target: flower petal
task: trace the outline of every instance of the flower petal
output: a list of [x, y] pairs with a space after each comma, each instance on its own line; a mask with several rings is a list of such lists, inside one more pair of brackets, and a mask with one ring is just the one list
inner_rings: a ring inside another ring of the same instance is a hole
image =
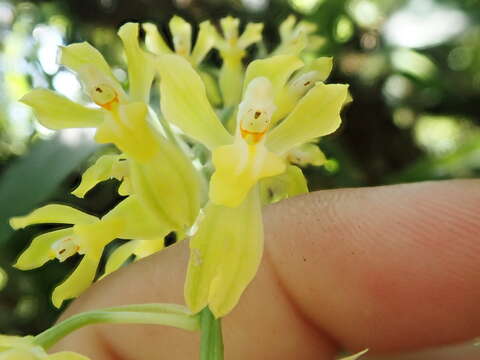
[[220, 26], [221, 26], [224, 37], [227, 43], [232, 40], [237, 40], [239, 35], [239, 28], [240, 20], [231, 16], [223, 17], [220, 21]]
[[137, 257], [139, 259], [149, 256], [165, 248], [165, 237], [163, 236], [161, 237], [156, 239], [146, 240], [138, 240], [138, 244], [134, 251], [134, 253]]
[[138, 240], [132, 240], [116, 248], [109, 256], [105, 266], [105, 271], [102, 278], [112, 273], [120, 268], [134, 252], [134, 250], [138, 245]]
[[76, 128], [97, 127], [104, 121], [105, 112], [101, 109], [95, 109], [80, 105], [72, 101], [67, 98], [47, 89], [34, 89], [25, 95], [20, 101], [32, 107], [38, 121], [45, 127], [55, 130], [69, 128]]
[[239, 37], [237, 45], [240, 48], [245, 49], [251, 45], [255, 43], [260, 41], [262, 38], [262, 33], [264, 25], [263, 23], [248, 23], [244, 31], [240, 37]]
[[153, 156], [158, 149], [158, 136], [148, 121], [148, 108], [146, 104], [142, 102], [136, 102], [118, 106], [118, 112], [109, 113], [105, 120], [98, 129], [95, 136], [95, 140], [100, 143], [113, 143], [123, 152], [130, 157], [142, 161], [147, 160]]
[[303, 62], [296, 56], [290, 55], [280, 55], [265, 59], [257, 60], [250, 63], [246, 70], [244, 86], [244, 93], [249, 83], [255, 78], [260, 77], [266, 77], [272, 84], [275, 96], [275, 103], [278, 104], [279, 97], [284, 88], [286, 83], [292, 74], [298, 69], [303, 66]]
[[115, 169], [119, 162], [122, 157], [121, 155], [104, 155], [99, 157], [95, 163], [91, 166], [83, 173], [81, 181], [77, 188], [70, 193], [82, 199], [88, 191], [94, 187], [99, 183], [107, 180], [116, 176], [117, 175]]
[[204, 59], [207, 54], [212, 48], [216, 40], [219, 36], [214, 26], [208, 21], [205, 21], [199, 24], [199, 31], [198, 35], [191, 57], [192, 64], [196, 66]]
[[77, 353], [66, 351], [64, 352], [59, 352], [48, 356], [48, 360], [89, 360], [89, 358]]
[[155, 69], [154, 58], [140, 48], [138, 37], [139, 33], [139, 24], [135, 23], [127, 23], [120, 27], [118, 34], [123, 42], [128, 64], [129, 84], [129, 93], [132, 101], [138, 101], [148, 103], [149, 99], [151, 86], [155, 75]]
[[171, 224], [165, 219], [153, 216], [149, 209], [142, 204], [135, 195], [132, 195], [122, 201], [106, 214], [102, 219], [102, 221], [106, 221], [114, 219], [123, 225], [117, 234], [117, 238], [128, 239], [151, 239], [166, 236], [169, 232], [173, 230]]
[[287, 115], [293, 110], [299, 99], [305, 95], [318, 81], [324, 81], [330, 73], [333, 65], [332, 58], [323, 57], [314, 60], [297, 72], [280, 94], [277, 100], [277, 104], [278, 108], [272, 120], [273, 123], [276, 123]]
[[333, 66], [333, 57], [319, 57], [310, 62], [305, 65], [299, 73], [301, 75], [313, 71], [317, 72], [315, 77], [315, 81], [325, 81], [331, 73]]
[[52, 250], [52, 245], [57, 241], [72, 234], [74, 229], [68, 228], [49, 232], [35, 237], [28, 248], [20, 255], [14, 267], [15, 267], [21, 270], [28, 270], [40, 267], [46, 263], [46, 262], [55, 258], [55, 254]]
[[10, 219], [10, 224], [13, 229], [23, 228], [30, 225], [47, 223], [58, 224], [88, 224], [97, 221], [96, 217], [85, 213], [69, 206], [57, 204], [49, 204], [33, 211], [28, 215], [20, 217], [14, 217]]
[[184, 231], [192, 225], [198, 215], [200, 203], [200, 178], [189, 159], [170, 143], [165, 141], [160, 151], [149, 162], [132, 162], [130, 167], [131, 173], [130, 178], [133, 192], [145, 208], [155, 216], [157, 220], [169, 225], [165, 229]]
[[183, 58], [177, 55], [164, 55], [159, 57], [159, 65], [158, 70], [161, 77], [160, 87], [162, 112], [168, 120], [179, 127], [189, 136], [201, 142], [210, 149], [230, 143], [232, 138], [228, 131], [224, 128], [211, 106], [206, 95], [205, 87], [201, 79], [188, 62]]
[[300, 168], [293, 165], [288, 165], [285, 173], [272, 177], [264, 179], [260, 184], [261, 186], [262, 202], [265, 204], [275, 203], [284, 199], [303, 194], [308, 193], [308, 188], [307, 181]]
[[157, 28], [154, 24], [150, 23], [143, 23], [142, 26], [145, 32], [145, 44], [148, 50], [156, 55], [172, 53], [172, 51], [166, 43], [162, 36], [160, 34]]
[[215, 173], [211, 176], [209, 196], [213, 203], [230, 207], [235, 207], [240, 205], [252, 188], [260, 179], [280, 174], [285, 171], [285, 162], [275, 154], [267, 150], [262, 144], [254, 145], [248, 145], [242, 139], [231, 145], [216, 148], [212, 154], [212, 160], [215, 166]]
[[302, 98], [289, 116], [275, 128], [270, 131], [267, 135], [266, 143], [268, 148], [275, 153], [283, 153], [299, 145], [312, 140], [318, 137], [327, 135], [333, 132], [339, 127], [341, 122], [340, 113], [343, 104], [348, 94], [348, 86], [341, 84], [332, 84], [326, 85], [322, 83], [318, 83]]
[[78, 74], [80, 74], [85, 66], [88, 65], [95, 67], [105, 76], [116, 82], [116, 80], [108, 64], [100, 52], [93, 46], [86, 42], [72, 44], [61, 48], [60, 49], [60, 57], [59, 62], [73, 71]]
[[318, 145], [313, 143], [305, 143], [292, 149], [287, 153], [287, 160], [292, 163], [304, 167], [310, 165], [316, 166], [320, 166], [324, 164], [327, 160], [326, 156], [320, 149]]
[[190, 56], [191, 47], [192, 29], [191, 25], [182, 18], [178, 16], [173, 16], [169, 22], [169, 26], [173, 41], [175, 52], [179, 55], [186, 57]]
[[61, 284], [54, 289], [52, 296], [52, 301], [55, 307], [59, 308], [65, 300], [77, 297], [91, 285], [95, 277], [100, 258], [100, 254], [96, 254], [96, 256], [84, 256], [80, 263], [70, 276]]
[[263, 248], [263, 228], [261, 212], [257, 189], [254, 189], [239, 207], [231, 208], [217, 205], [210, 203], [206, 209], [205, 217], [199, 226], [199, 230], [190, 241], [191, 250], [185, 287], [185, 294], [186, 302], [194, 314], [208, 305], [216, 317], [225, 316], [235, 306], [243, 292], [255, 275], [261, 260]]

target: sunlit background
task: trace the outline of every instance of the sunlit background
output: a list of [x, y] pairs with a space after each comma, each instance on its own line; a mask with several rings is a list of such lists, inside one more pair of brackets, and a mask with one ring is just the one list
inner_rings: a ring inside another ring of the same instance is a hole
[[[51, 290], [78, 260], [74, 258], [62, 264], [55, 262], [39, 270], [21, 272], [10, 268], [17, 255], [42, 228], [12, 233], [7, 224], [8, 217], [25, 213], [37, 206], [53, 201], [70, 203], [96, 214], [102, 214], [118, 200], [114, 195], [117, 183], [109, 181], [95, 189], [82, 201], [68, 194], [78, 181], [80, 173], [94, 158], [99, 149], [92, 143], [92, 132], [72, 130], [54, 134], [34, 121], [28, 108], [16, 101], [32, 87], [49, 87], [75, 100], [85, 100], [80, 84], [70, 72], [56, 64], [57, 46], [85, 40], [94, 44], [106, 56], [119, 80], [126, 81], [122, 49], [116, 37], [116, 28], [127, 21], [150, 21], [159, 24], [163, 30], [173, 13], [197, 23], [208, 18], [215, 21], [229, 13], [246, 21], [261, 21], [265, 23], [265, 47], [270, 50], [278, 43], [278, 24], [291, 12], [317, 24], [322, 44], [320, 50], [307, 56], [329, 55], [335, 57], [335, 69], [330, 81], [350, 83], [354, 102], [344, 111], [344, 125], [336, 134], [321, 141], [323, 148], [330, 160], [324, 169], [306, 169], [312, 189], [373, 185], [447, 178], [480, 176], [480, 0], [229, 0], [187, 0], [167, 1], [145, 0], [88, 0], [14, 1], [0, 0], [0, 288], [0, 333], [34, 333], [48, 326], [59, 314], [48, 301]], [[208, 60], [215, 64], [220, 60], [213, 53]]]

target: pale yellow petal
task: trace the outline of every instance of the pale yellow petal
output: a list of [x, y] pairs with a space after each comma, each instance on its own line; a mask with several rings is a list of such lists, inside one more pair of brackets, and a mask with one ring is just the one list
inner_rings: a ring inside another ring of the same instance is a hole
[[164, 55], [159, 57], [159, 64], [158, 68], [161, 78], [160, 84], [161, 102], [161, 109], [167, 120], [178, 126], [189, 136], [201, 142], [210, 149], [230, 143], [232, 138], [231, 136], [221, 123], [210, 104], [206, 95], [205, 87], [201, 79], [188, 61], [177, 55]]
[[100, 143], [113, 143], [123, 152], [130, 157], [140, 161], [145, 161], [151, 158], [158, 150], [158, 136], [152, 126], [148, 121], [148, 108], [146, 104], [142, 102], [135, 102], [124, 105], [120, 105], [117, 112], [109, 113], [104, 122], [98, 129], [95, 136], [95, 140]]
[[296, 166], [290, 165], [287, 168], [286, 172], [280, 175], [268, 178], [261, 181], [261, 188], [262, 202], [265, 204], [275, 203], [284, 199], [303, 194], [308, 193], [308, 188], [307, 181], [300, 168]]
[[348, 94], [348, 86], [340, 84], [332, 84], [326, 85], [322, 83], [318, 83], [302, 98], [289, 116], [275, 128], [268, 133], [266, 143], [268, 148], [275, 153], [283, 153], [299, 145], [307, 142], [319, 137], [327, 135], [333, 132], [339, 127], [341, 122], [340, 113], [343, 104]]
[[173, 16], [169, 23], [169, 26], [172, 37], [175, 50], [176, 53], [184, 57], [188, 57], [190, 55], [191, 47], [192, 30], [191, 25], [182, 18], [178, 16]]
[[121, 229], [116, 236], [123, 239], [151, 239], [166, 236], [169, 232], [173, 230], [171, 225], [168, 220], [152, 214], [146, 206], [139, 201], [136, 195], [132, 195], [119, 203], [102, 218], [102, 220], [107, 220], [115, 219], [123, 225]]
[[165, 248], [165, 237], [163, 236], [156, 239], [146, 240], [138, 240], [138, 244], [136, 248], [134, 249], [134, 253], [137, 257], [139, 259], [149, 256]]
[[294, 15], [290, 15], [280, 24], [279, 29], [280, 37], [282, 41], [285, 41], [290, 37], [294, 27], [297, 20], [295, 16]]
[[105, 114], [103, 110], [90, 108], [76, 103], [61, 95], [46, 89], [34, 89], [25, 95], [20, 101], [32, 107], [38, 121], [45, 127], [55, 130], [69, 128], [78, 128], [97, 127], [103, 122]]
[[77, 353], [71, 352], [65, 351], [67, 352], [60, 352], [50, 355], [49, 354], [48, 360], [90, 360], [87, 357]]
[[143, 23], [142, 26], [145, 32], [145, 44], [148, 50], [157, 55], [164, 54], [172, 53], [172, 51], [166, 43], [162, 36], [160, 34], [155, 24], [149, 23]]
[[38, 356], [27, 349], [21, 348], [15, 348], [11, 349], [7, 349], [6, 351], [2, 351], [0, 354], [0, 360], [39, 360]]
[[54, 289], [52, 296], [52, 301], [55, 307], [59, 308], [65, 300], [77, 297], [91, 285], [95, 277], [100, 258], [100, 254], [96, 254], [96, 256], [84, 256], [80, 263], [70, 276], [61, 284]]
[[72, 228], [63, 229], [49, 232], [38, 236], [33, 239], [30, 245], [19, 257], [14, 266], [15, 267], [21, 270], [30, 270], [44, 265], [46, 262], [55, 258], [55, 253], [52, 249], [52, 245], [57, 241], [72, 234], [73, 232]]
[[220, 20], [220, 24], [223, 32], [223, 34], [227, 42], [231, 40], [238, 39], [239, 33], [239, 26], [240, 22], [238, 18], [234, 18], [230, 16], [226, 16], [228, 17], [225, 17]]
[[89, 224], [76, 224], [73, 228], [76, 243], [79, 247], [78, 253], [93, 257], [99, 256], [103, 251], [104, 247], [114, 240], [119, 237], [125, 226], [121, 219], [113, 217], [109, 218], [103, 217], [102, 219]]
[[10, 219], [10, 226], [15, 229], [23, 228], [30, 225], [47, 223], [58, 224], [73, 224], [90, 223], [95, 222], [97, 218], [69, 206], [57, 204], [50, 204], [37, 209], [25, 216], [19, 217], [14, 217]]
[[99, 157], [95, 163], [91, 166], [83, 173], [81, 181], [79, 185], [75, 190], [70, 193], [78, 197], [83, 198], [88, 191], [94, 187], [99, 183], [107, 180], [115, 176], [114, 172], [115, 166], [121, 159], [121, 155], [104, 155]]
[[304, 167], [309, 165], [318, 166], [324, 165], [327, 160], [326, 156], [320, 149], [318, 145], [313, 143], [306, 143], [292, 149], [287, 152], [287, 160], [292, 163]]
[[127, 59], [129, 80], [129, 94], [132, 101], [149, 102], [150, 89], [155, 75], [155, 69], [154, 58], [140, 48], [138, 36], [139, 32], [139, 24], [135, 23], [126, 23], [119, 29], [118, 34], [123, 43]]
[[199, 26], [199, 31], [198, 35], [193, 51], [191, 55], [191, 60], [194, 65], [198, 65], [205, 57], [212, 48], [216, 40], [219, 36], [214, 26], [208, 21], [203, 21]]
[[200, 203], [200, 194], [201, 184], [200, 179], [190, 160], [169, 142], [165, 142], [161, 149], [151, 161], [145, 162], [132, 162], [130, 178], [133, 192], [139, 200], [158, 220], [166, 223], [173, 230], [184, 230], [192, 225], [198, 215]]
[[283, 90], [287, 81], [296, 70], [303, 66], [303, 62], [296, 56], [290, 55], [279, 55], [281, 56], [276, 56], [251, 62], [247, 68], [245, 76], [244, 91], [245, 92], [247, 86], [254, 78], [261, 77], [265, 77], [271, 81], [274, 90], [275, 100], [277, 104], [281, 93]]
[[282, 119], [292, 111], [300, 98], [304, 96], [311, 88], [313, 88], [318, 81], [324, 81], [330, 73], [333, 65], [332, 58], [322, 57], [314, 60], [297, 72], [295, 74], [284, 89], [280, 94], [277, 100], [278, 108], [272, 121], [275, 123]]
[[247, 145], [242, 139], [233, 144], [217, 148], [212, 154], [212, 160], [215, 166], [215, 171], [211, 178], [209, 196], [212, 202], [221, 205], [232, 207], [240, 205], [252, 188], [260, 179], [280, 174], [285, 171], [285, 162], [275, 154], [267, 150], [262, 144], [256, 145]]
[[309, 72], [314, 71], [317, 73], [314, 81], [325, 81], [331, 73], [333, 66], [333, 57], [319, 57], [310, 62], [305, 65], [299, 73], [300, 74], [308, 73]]
[[79, 75], [86, 65], [92, 66], [99, 70], [103, 75], [116, 82], [116, 80], [108, 64], [101, 53], [93, 46], [86, 42], [72, 44], [61, 48], [60, 49], [60, 56], [59, 60], [60, 64], [64, 65]]
[[244, 31], [238, 40], [237, 46], [244, 49], [255, 43], [260, 41], [262, 39], [263, 23], [248, 23]]
[[105, 267], [105, 271], [102, 278], [112, 273], [117, 270], [127, 261], [129, 257], [133, 255], [135, 249], [138, 245], [138, 241], [134, 240], [121, 245], [114, 250], [108, 257]]
[[261, 210], [257, 192], [255, 188], [238, 208], [230, 208], [217, 205], [212, 203], [207, 206], [205, 217], [200, 224], [199, 229], [190, 242], [190, 257], [185, 288], [185, 298], [190, 309], [195, 313], [208, 305], [216, 317], [221, 317], [229, 313], [236, 304], [243, 292], [255, 275], [261, 260], [263, 248], [263, 230]]

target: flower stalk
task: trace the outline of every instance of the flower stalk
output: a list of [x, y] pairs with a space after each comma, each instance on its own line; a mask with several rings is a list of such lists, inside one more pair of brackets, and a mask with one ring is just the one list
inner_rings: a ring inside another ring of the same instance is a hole
[[172, 304], [140, 304], [109, 308], [86, 312], [75, 315], [57, 324], [41, 333], [34, 338], [34, 344], [38, 345], [45, 349], [48, 349], [64, 337], [76, 330], [85, 326], [102, 323], [119, 324], [150, 324], [170, 326], [191, 331], [197, 331], [200, 327], [200, 317], [197, 315], [192, 315], [186, 308]]
[[221, 318], [216, 318], [207, 306], [199, 313], [200, 319], [201, 336], [200, 353], [200, 360], [224, 360], [224, 350], [221, 323]]

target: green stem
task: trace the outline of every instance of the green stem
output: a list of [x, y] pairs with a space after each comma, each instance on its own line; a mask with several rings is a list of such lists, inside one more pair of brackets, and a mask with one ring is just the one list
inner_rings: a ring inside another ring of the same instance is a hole
[[205, 307], [200, 313], [201, 342], [200, 355], [200, 360], [224, 360], [224, 350], [221, 323], [221, 319], [216, 319], [208, 307]]
[[54, 326], [41, 333], [35, 337], [34, 343], [48, 349], [61, 339], [76, 330], [85, 326], [99, 323], [124, 324], [152, 324], [170, 326], [186, 330], [194, 331], [200, 329], [199, 316], [194, 316], [179, 307], [175, 306], [159, 304], [148, 304], [144, 305], [134, 305], [98, 310], [77, 314]]

